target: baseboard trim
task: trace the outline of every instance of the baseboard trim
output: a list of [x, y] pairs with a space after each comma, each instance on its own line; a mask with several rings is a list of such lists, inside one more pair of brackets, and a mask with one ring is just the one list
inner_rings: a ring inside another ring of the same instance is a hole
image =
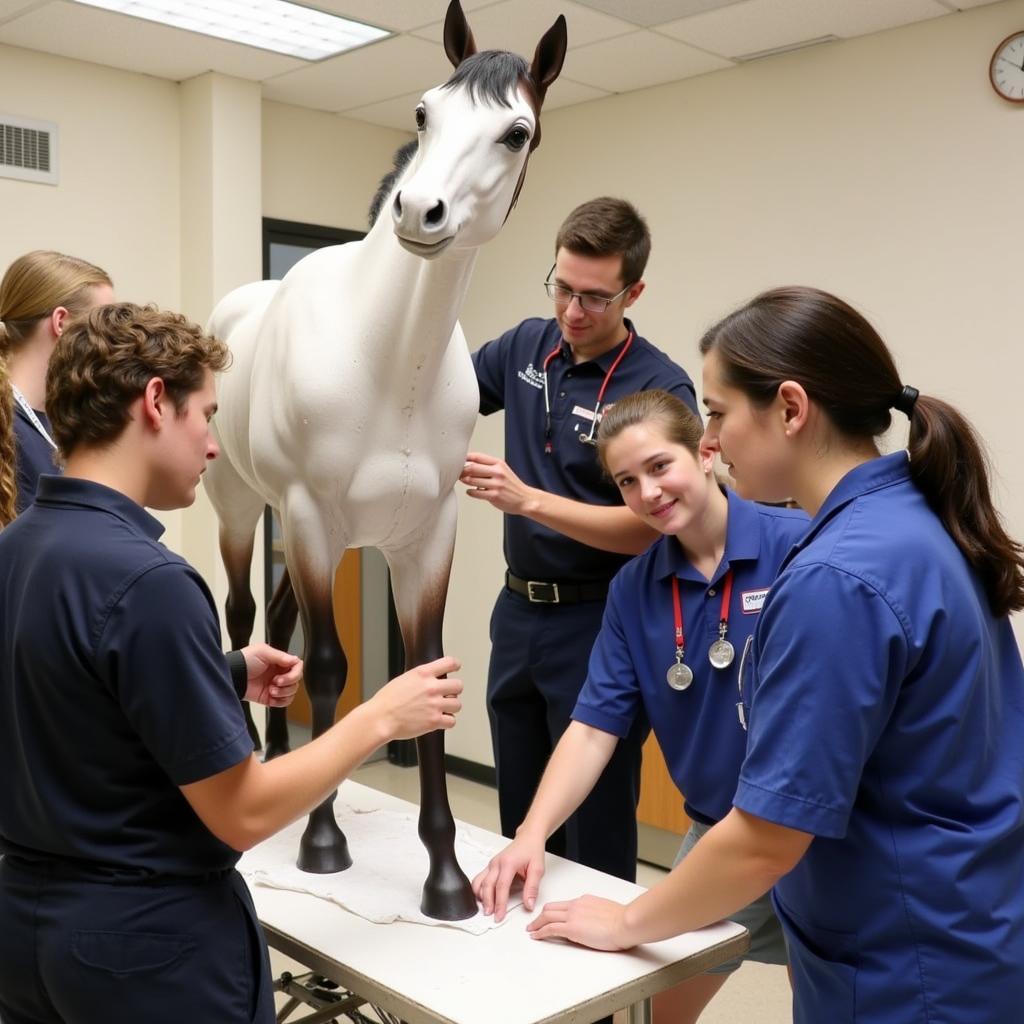
[[496, 789], [496, 768], [453, 755], [445, 754], [445, 768], [447, 773], [457, 777], [463, 778]]

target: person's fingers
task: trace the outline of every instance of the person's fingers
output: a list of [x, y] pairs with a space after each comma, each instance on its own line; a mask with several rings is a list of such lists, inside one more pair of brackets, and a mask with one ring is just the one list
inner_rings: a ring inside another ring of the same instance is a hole
[[539, 891], [540, 882], [544, 872], [543, 864], [532, 860], [528, 865], [523, 890], [523, 902], [527, 910], [533, 911]]
[[501, 865], [495, 886], [494, 903], [494, 918], [496, 923], [500, 923], [506, 916], [510, 891], [517, 875], [517, 869], [509, 857]]

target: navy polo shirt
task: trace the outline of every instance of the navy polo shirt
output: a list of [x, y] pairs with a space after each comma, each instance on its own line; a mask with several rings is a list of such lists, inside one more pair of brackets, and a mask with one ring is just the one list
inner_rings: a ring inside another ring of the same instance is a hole
[[0, 779], [0, 847], [9, 855], [70, 863], [81, 869], [120, 878], [197, 875], [232, 867], [240, 855], [208, 832], [177, 787], [210, 777], [246, 759], [253, 750], [224, 655], [213, 600], [202, 579], [186, 562], [157, 542], [163, 526], [124, 494], [82, 479], [43, 475], [35, 504], [0, 534]]
[[[39, 477], [43, 474], [52, 474], [59, 471], [54, 462], [55, 450], [39, 432], [19, 405], [15, 403], [15, 414], [14, 425], [16, 452], [16, 471], [17, 487], [16, 510], [19, 515], [35, 500]], [[50, 424], [45, 412], [34, 410], [43, 427], [50, 433]]]
[[[599, 389], [626, 341], [597, 358], [575, 364], [555, 319], [528, 319], [472, 354], [481, 394], [480, 411], [484, 416], [505, 409], [505, 460], [524, 483], [553, 494], [594, 505], [623, 505], [618, 489], [603, 473], [594, 445], [580, 443], [579, 434], [589, 432]], [[630, 557], [600, 550], [580, 543], [525, 516], [504, 515], [504, 552], [510, 571], [523, 579], [539, 580], [607, 581]], [[656, 387], [675, 394], [699, 415], [693, 383], [685, 371], [638, 334], [607, 384], [603, 406], [635, 391]], [[543, 367], [546, 355], [557, 349], [559, 353], [548, 366], [553, 451], [546, 453]]]
[[828, 1022], [1014, 1024], [1022, 1019], [1024, 993], [1024, 669], [1009, 619], [993, 616], [980, 581], [911, 478], [907, 453], [899, 452], [856, 466], [833, 489], [779, 575], [763, 610], [750, 657], [750, 733], [735, 804], [753, 815], [816, 836], [799, 864], [775, 885], [774, 898], [787, 936], [794, 978], [796, 1024]]
[[[729, 491], [726, 543], [722, 560], [709, 581], [693, 567], [675, 536], [661, 536], [647, 552], [627, 563], [612, 582], [600, 632], [593, 646], [587, 677], [573, 713], [573, 719], [624, 738], [638, 715], [644, 715], [656, 734], [672, 779], [686, 798], [686, 810], [692, 819], [711, 825], [730, 811], [746, 749], [746, 735], [737, 714], [739, 664], [746, 642], [754, 633], [762, 606], [786, 554], [807, 529], [808, 517], [801, 511], [756, 505]], [[691, 686], [682, 692], [670, 688], [665, 673], [675, 661], [672, 577], [678, 578], [686, 648], [685, 662], [695, 674]], [[708, 649], [719, 637], [725, 576], [732, 571], [727, 638], [736, 649], [732, 665], [716, 670], [708, 660]]]

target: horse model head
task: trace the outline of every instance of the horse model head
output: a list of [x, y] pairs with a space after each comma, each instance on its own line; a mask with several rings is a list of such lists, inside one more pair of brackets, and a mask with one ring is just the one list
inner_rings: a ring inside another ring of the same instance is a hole
[[531, 65], [518, 55], [502, 51], [479, 51], [458, 0], [451, 0], [444, 27], [444, 49], [456, 70], [447, 82], [425, 93], [415, 111], [417, 138], [415, 152], [390, 201], [395, 236], [406, 250], [428, 260], [451, 248], [476, 248], [497, 234], [512, 209], [524, 180], [528, 156], [540, 141], [540, 111], [546, 91], [560, 73], [566, 50], [566, 21], [561, 15], [540, 40]]

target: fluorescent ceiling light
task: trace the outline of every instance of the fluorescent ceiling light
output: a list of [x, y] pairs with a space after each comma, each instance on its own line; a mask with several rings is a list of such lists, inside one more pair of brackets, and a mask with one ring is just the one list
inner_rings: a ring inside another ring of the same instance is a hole
[[80, 3], [259, 48], [286, 54], [310, 61], [317, 61], [391, 35], [389, 31], [281, 0], [142, 0], [74, 0]]

